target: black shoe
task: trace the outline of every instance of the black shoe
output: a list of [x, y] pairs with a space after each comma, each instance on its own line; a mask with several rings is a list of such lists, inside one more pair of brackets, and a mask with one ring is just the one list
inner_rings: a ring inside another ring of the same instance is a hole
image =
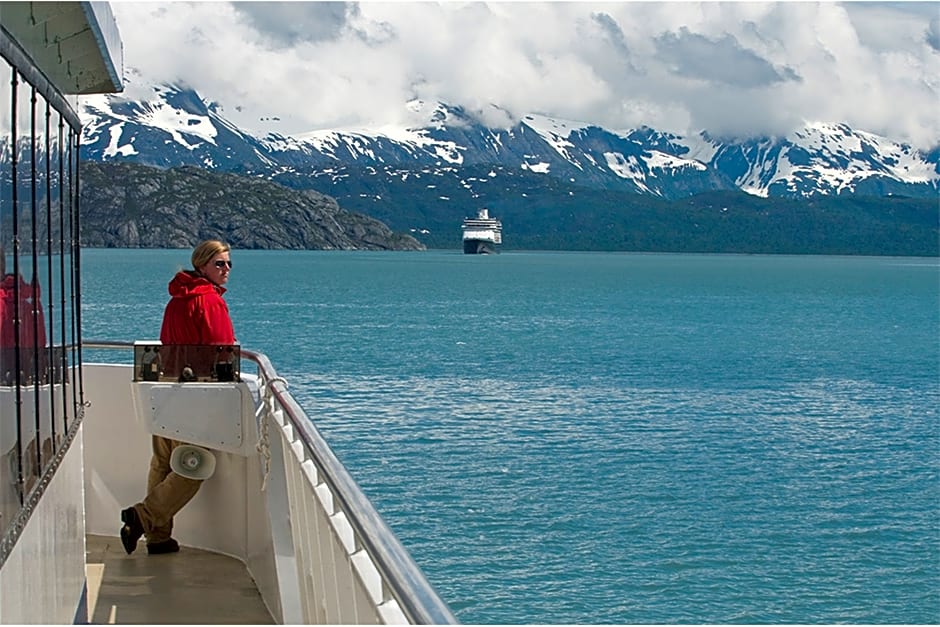
[[144, 533], [144, 529], [138, 517], [135, 508], [131, 507], [121, 511], [121, 519], [124, 524], [120, 532], [121, 540], [124, 548], [127, 554], [133, 553], [137, 546], [138, 541]]
[[148, 554], [152, 555], [178, 552], [180, 548], [178, 543], [175, 539], [171, 538], [167, 540], [155, 543], [148, 543], [147, 546]]

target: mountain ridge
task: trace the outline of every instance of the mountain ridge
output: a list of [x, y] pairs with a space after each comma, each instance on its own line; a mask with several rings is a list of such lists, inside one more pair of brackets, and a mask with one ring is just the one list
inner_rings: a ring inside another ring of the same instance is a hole
[[[326, 166], [366, 162], [415, 166], [496, 164], [516, 167], [558, 178], [573, 177], [587, 187], [610, 188], [673, 199], [715, 189], [739, 189], [758, 196], [799, 197], [840, 194], [931, 196], [940, 191], [940, 147], [924, 153], [904, 144], [841, 124], [811, 123], [783, 138], [761, 137], [744, 140], [721, 140], [704, 131], [693, 137], [683, 137], [646, 127], [617, 132], [586, 123], [566, 121], [529, 113], [507, 130], [483, 126], [458, 107], [414, 101], [405, 105], [427, 111], [425, 126], [345, 130], [314, 131], [293, 136], [269, 133], [260, 138], [236, 127], [217, 112], [213, 104], [185, 86], [156, 85], [149, 101], [129, 101], [116, 94], [84, 98], [80, 111], [86, 123], [82, 150], [92, 160], [127, 159], [158, 165], [192, 165], [227, 170]], [[157, 146], [152, 137], [159, 137], [163, 145]]]
[[[483, 205], [503, 221], [506, 244], [549, 247], [557, 229], [568, 230], [554, 246], [587, 241], [578, 228], [607, 228], [594, 222], [603, 214], [614, 222], [632, 220], [642, 203], [674, 203], [672, 211], [689, 212], [699, 194], [730, 193], [728, 203], [768, 213], [768, 206], [819, 200], [818, 207], [858, 197], [919, 199], [924, 211], [936, 206], [940, 181], [940, 147], [927, 152], [841, 124], [811, 124], [787, 137], [721, 141], [705, 132], [689, 138], [644, 127], [619, 131], [530, 113], [508, 128], [487, 128], [459, 107], [420, 101], [407, 103], [424, 121], [411, 127], [323, 130], [291, 136], [271, 132], [259, 137], [232, 125], [213, 103], [186, 86], [155, 85], [151, 97], [137, 101], [113, 95], [84, 98], [79, 111], [86, 124], [82, 140], [83, 158], [93, 161], [127, 161], [167, 168], [185, 165], [267, 179], [297, 190], [314, 190], [335, 198], [342, 207], [380, 219], [395, 231], [410, 232], [427, 247], [459, 247], [459, 222]], [[919, 218], [916, 229], [933, 229]]]

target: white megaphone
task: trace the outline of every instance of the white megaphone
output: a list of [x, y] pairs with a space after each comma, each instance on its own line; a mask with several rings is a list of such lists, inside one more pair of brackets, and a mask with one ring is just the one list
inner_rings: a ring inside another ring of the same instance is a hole
[[212, 452], [200, 446], [181, 444], [172, 451], [170, 462], [170, 467], [173, 472], [186, 478], [200, 481], [208, 479], [213, 475], [216, 464], [216, 458]]

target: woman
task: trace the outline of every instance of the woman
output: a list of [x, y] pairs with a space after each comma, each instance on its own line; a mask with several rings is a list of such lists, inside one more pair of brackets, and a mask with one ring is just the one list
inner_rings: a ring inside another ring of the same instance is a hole
[[[179, 271], [169, 283], [170, 300], [165, 309], [160, 338], [163, 345], [231, 345], [236, 342], [232, 323], [223, 296], [232, 266], [229, 245], [216, 240], [206, 240], [195, 247], [191, 258], [193, 270]], [[198, 491], [202, 481], [185, 478], [171, 471], [169, 463], [172, 452], [181, 442], [153, 435], [152, 440], [153, 453], [148, 478], [147, 496], [143, 501], [121, 512], [121, 519], [124, 524], [121, 530], [122, 543], [128, 555], [134, 551], [141, 536], [146, 534], [148, 554], [169, 553], [179, 551], [179, 545], [171, 536], [174, 516]]]

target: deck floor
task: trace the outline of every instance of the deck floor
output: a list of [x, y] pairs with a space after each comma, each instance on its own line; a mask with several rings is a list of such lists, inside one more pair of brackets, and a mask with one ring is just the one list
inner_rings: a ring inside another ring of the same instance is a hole
[[143, 542], [132, 555], [126, 554], [118, 537], [88, 535], [86, 539], [86, 572], [88, 584], [89, 622], [97, 624], [272, 624], [273, 620], [243, 563], [234, 558], [184, 546], [179, 553], [150, 556]]

